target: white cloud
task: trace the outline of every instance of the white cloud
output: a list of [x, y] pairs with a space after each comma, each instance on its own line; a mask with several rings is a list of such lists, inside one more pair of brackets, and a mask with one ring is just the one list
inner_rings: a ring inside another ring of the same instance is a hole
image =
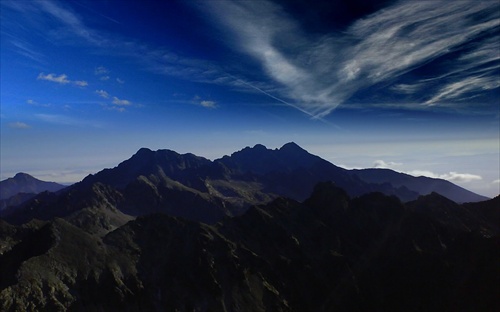
[[32, 128], [29, 125], [23, 122], [11, 122], [13, 123], [9, 123], [8, 125], [10, 128], [19, 129], [25, 129]]
[[113, 99], [112, 103], [116, 105], [123, 106], [127, 106], [133, 104], [130, 101], [126, 100], [122, 100], [116, 97], [113, 97]]
[[125, 81], [119, 78], [116, 78], [116, 81], [121, 84], [124, 84], [125, 82]]
[[106, 81], [110, 79], [110, 77], [108, 76], [104, 76], [100, 77], [101, 82], [102, 81]]
[[217, 108], [218, 107], [216, 102], [211, 100], [202, 100], [200, 96], [196, 95], [195, 95], [192, 100], [194, 103], [195, 104], [206, 108], [213, 109]]
[[94, 74], [99, 76], [101, 75], [105, 75], [109, 73], [109, 70], [103, 66], [100, 66], [96, 68], [95, 67]]
[[123, 107], [118, 107], [114, 106], [109, 108], [111, 109], [109, 110], [114, 110], [120, 112], [124, 112], [127, 110]]
[[[482, 177], [478, 175], [467, 173], [460, 173], [452, 171], [447, 173], [442, 174], [438, 174], [431, 171], [425, 170], [412, 170], [408, 171], [399, 171], [413, 176], [424, 176], [438, 179], [442, 179], [447, 180], [453, 182], [469, 182], [473, 181], [482, 180]], [[373, 164], [374, 168], [378, 168], [393, 169], [394, 171], [394, 167], [397, 167], [403, 165], [402, 163], [392, 162], [386, 162], [382, 160], [376, 160]]]
[[453, 182], [468, 182], [482, 180], [482, 177], [478, 175], [466, 173], [448, 172], [450, 173], [441, 174], [437, 174], [430, 171], [414, 170], [413, 171], [405, 172], [406, 173], [415, 176], [425, 176], [433, 178], [437, 178], [447, 180]]
[[70, 83], [70, 80], [66, 79], [68, 78], [66, 74], [62, 74], [58, 76], [54, 74], [49, 74], [45, 75], [44, 73], [40, 73], [37, 78], [37, 80], [44, 80], [58, 83], [62, 84], [66, 84]]
[[200, 105], [207, 108], [217, 108], [217, 103], [214, 101], [202, 100], [204, 101], [200, 101]]
[[386, 162], [382, 160], [377, 160], [373, 163], [373, 167], [376, 168], [391, 168], [399, 166], [403, 165], [401, 164], [403, 163], [391, 162]]
[[500, 184], [500, 179], [498, 179], [491, 182], [494, 184]]
[[88, 86], [88, 82], [86, 81], [74, 81], [74, 84], [78, 86], [85, 87], [83, 86]]
[[79, 80], [73, 81], [69, 80], [67, 75], [66, 74], [62, 74], [58, 76], [57, 75], [52, 73], [45, 75], [44, 73], [40, 73], [37, 78], [37, 80], [42, 80], [49, 81], [61, 84], [67, 84], [71, 83], [78, 86], [85, 87], [83, 86], [88, 86], [88, 82], [87, 81]]
[[52, 105], [50, 104], [43, 104], [39, 103], [36, 101], [32, 99], [28, 99], [27, 101], [26, 99], [26, 102], [28, 105], [42, 107], [49, 107]]
[[96, 90], [95, 92], [100, 96], [107, 99], [108, 97], [109, 99], [109, 93], [103, 90]]

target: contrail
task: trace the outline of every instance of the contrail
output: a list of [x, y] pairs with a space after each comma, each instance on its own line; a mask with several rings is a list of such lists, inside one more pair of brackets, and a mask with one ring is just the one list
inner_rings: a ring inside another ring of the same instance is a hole
[[340, 129], [340, 127], [325, 120], [321, 117], [319, 115], [315, 115], [291, 103], [277, 97], [253, 85], [228, 73], [226, 72], [227, 75], [232, 78], [266, 95], [271, 98], [296, 109], [309, 116], [313, 119], [319, 120], [323, 122], [334, 126]]
[[260, 88], [255, 86], [228, 73], [226, 73], [227, 75], [235, 80], [236, 80], [262, 93], [275, 100], [292, 107], [296, 109], [297, 109], [305, 114], [311, 116], [312, 118], [316, 118], [318, 117], [301, 108], [296, 105], [293, 104], [277, 97], [265, 91]]

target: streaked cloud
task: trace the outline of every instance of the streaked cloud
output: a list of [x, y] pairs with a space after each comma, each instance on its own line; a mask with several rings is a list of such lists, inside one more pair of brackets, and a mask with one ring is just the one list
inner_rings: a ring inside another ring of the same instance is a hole
[[101, 81], [106, 81], [110, 79], [110, 76], [103, 76], [99, 78]]
[[450, 100], [460, 98], [466, 94], [476, 92], [480, 92], [486, 90], [491, 90], [500, 87], [500, 78], [493, 76], [478, 76], [474, 77], [467, 77], [461, 80], [456, 81], [448, 84], [439, 89], [437, 93], [430, 99], [424, 103], [428, 105], [433, 105], [438, 103], [442, 101]]
[[498, 179], [491, 182], [494, 184], [500, 184], [500, 179]]
[[10, 128], [19, 129], [27, 129], [32, 127], [23, 122], [19, 122], [19, 121], [17, 122], [13, 122], [8, 124], [8, 125]]
[[41, 63], [45, 62], [45, 56], [41, 53], [37, 51], [36, 50], [31, 44], [23, 40], [18, 39], [20, 38], [16, 38], [10, 41], [10, 42], [15, 48], [18, 53], [34, 61]]
[[62, 31], [69, 31], [79, 37], [89, 42], [97, 45], [101, 45], [105, 43], [105, 39], [92, 29], [86, 26], [78, 15], [76, 14], [68, 7], [63, 6], [60, 2], [57, 3], [52, 1], [36, 1], [36, 5], [37, 9], [40, 9], [43, 13], [47, 14], [63, 23], [67, 28], [59, 30]]
[[125, 82], [125, 81], [119, 78], [116, 78], [116, 81], [120, 84], [124, 84]]

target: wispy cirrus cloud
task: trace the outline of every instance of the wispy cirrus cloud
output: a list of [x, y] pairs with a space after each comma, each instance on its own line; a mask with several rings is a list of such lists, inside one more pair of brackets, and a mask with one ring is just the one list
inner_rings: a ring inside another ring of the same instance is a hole
[[10, 42], [15, 48], [16, 49], [18, 53], [32, 60], [40, 63], [44, 63], [45, 61], [45, 56], [41, 53], [37, 51], [36, 50], [31, 44], [25, 41], [18, 38], [13, 38]]
[[68, 7], [61, 6], [61, 3], [57, 3], [52, 1], [36, 1], [36, 7], [44, 13], [47, 14], [56, 19], [67, 27], [59, 29], [61, 32], [68, 31], [80, 37], [89, 42], [94, 44], [99, 45], [105, 44], [106, 40], [94, 30], [86, 26], [79, 16], [75, 13]]
[[[486, 81], [488, 90], [498, 88], [494, 80], [499, 78], [490, 70], [479, 76], [473, 72], [479, 70], [486, 60], [496, 62], [493, 66], [498, 66], [498, 53], [494, 55], [491, 42], [486, 42], [479, 37], [483, 34], [498, 29], [500, 22], [499, 4], [492, 1], [479, 2], [475, 1], [402, 1], [355, 22], [342, 33], [329, 34], [313, 39], [305, 34], [299, 23], [288, 15], [278, 6], [268, 1], [251, 2], [209, 1], [201, 6], [231, 31], [241, 51], [250, 55], [260, 62], [267, 75], [285, 88], [283, 94], [299, 107], [316, 116], [324, 116], [341, 104], [348, 102], [349, 98], [357, 92], [380, 83], [391, 83], [408, 73], [441, 57], [447, 55], [454, 66], [442, 67], [435, 75], [449, 78], [443, 83], [434, 81], [438, 86], [429, 98], [427, 103], [437, 103], [443, 99], [458, 99], [464, 93], [481, 92], [480, 85]], [[396, 91], [411, 94], [419, 90], [422, 85], [401, 84], [395, 86]], [[477, 51], [458, 59], [455, 53], [468, 44], [476, 46]], [[450, 72], [465, 67], [470, 70], [455, 77]], [[469, 82], [475, 83], [473, 87], [464, 85]]]
[[471, 94], [475, 92], [480, 92], [486, 90], [492, 90], [500, 87], [500, 78], [495, 76], [474, 76], [470, 77], [466, 77], [460, 80], [455, 81], [447, 84], [440, 88], [436, 94], [430, 99], [424, 103], [428, 105], [433, 105], [438, 104], [443, 101], [458, 99], [462, 97], [467, 94]]

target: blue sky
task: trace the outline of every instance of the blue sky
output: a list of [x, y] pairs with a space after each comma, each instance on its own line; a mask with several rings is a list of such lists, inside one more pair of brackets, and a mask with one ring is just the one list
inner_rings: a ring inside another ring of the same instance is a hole
[[211, 159], [260, 143], [274, 149], [292, 140], [309, 151], [345, 168], [385, 167], [412, 174], [443, 178], [483, 195], [496, 196], [500, 191], [500, 4], [496, 1], [267, 1], [93, 1], [19, 1], [1, 0], [1, 11], [1, 147], [1, 180], [23, 171], [42, 179], [60, 182], [75, 182], [106, 167], [113, 167], [142, 147], [171, 149], [181, 153], [191, 152]]

